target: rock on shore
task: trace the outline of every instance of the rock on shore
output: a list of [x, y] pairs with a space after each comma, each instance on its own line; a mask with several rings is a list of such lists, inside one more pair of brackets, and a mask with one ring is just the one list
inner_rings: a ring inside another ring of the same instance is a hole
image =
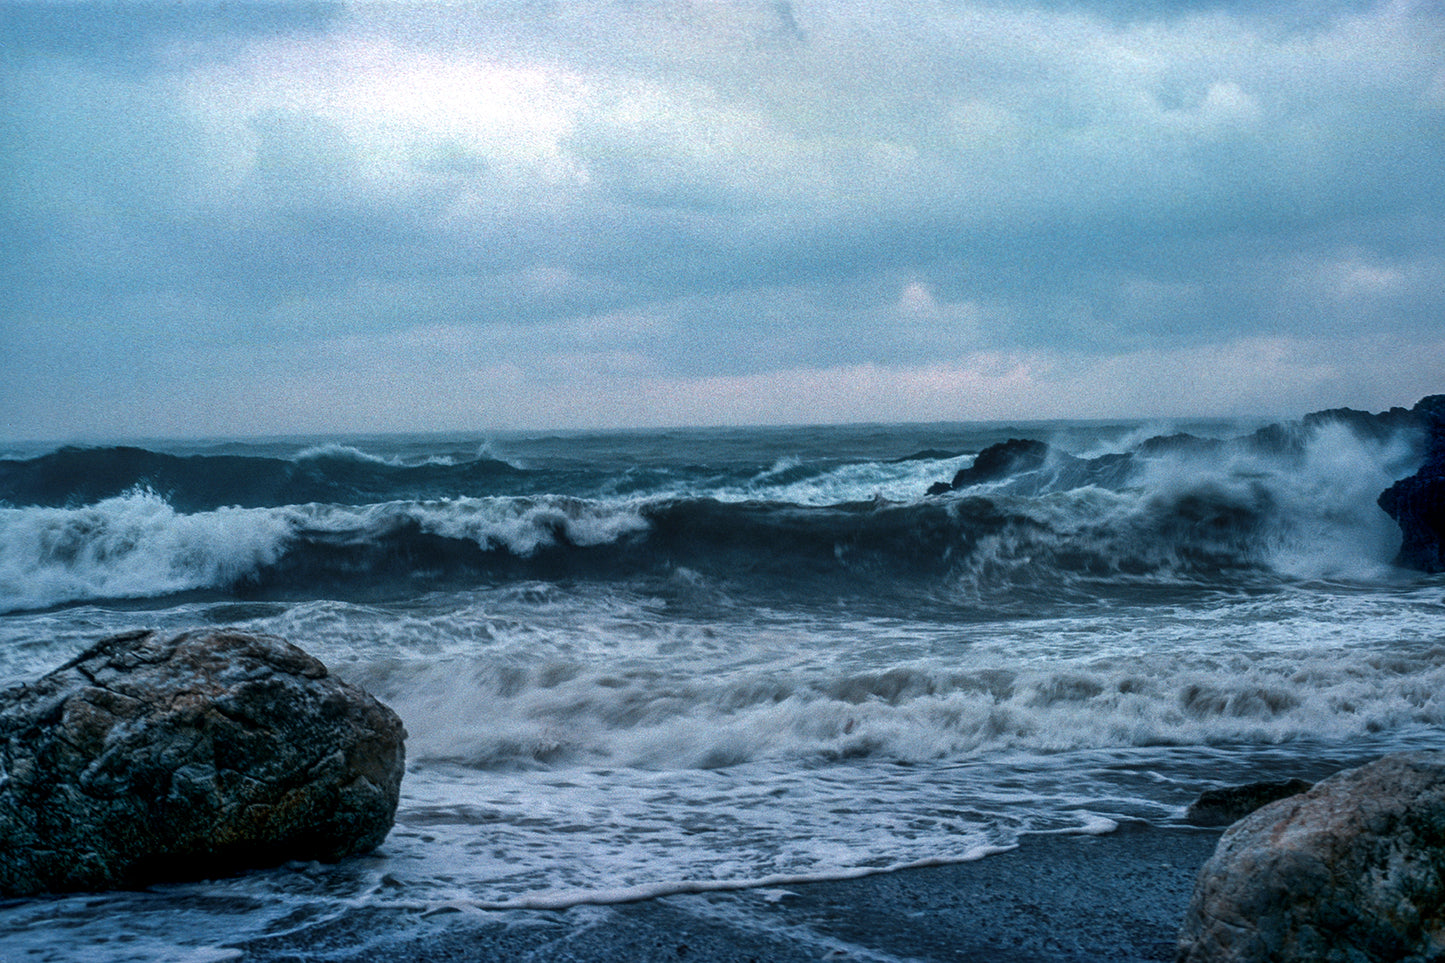
[[125, 887], [163, 880], [214, 876], [297, 859], [330, 861], [376, 848], [393, 825], [404, 764], [404, 729], [396, 714], [363, 691], [331, 676], [319, 661], [280, 638], [238, 631], [205, 630], [169, 636], [143, 631], [108, 638], [36, 682], [0, 693], [0, 895]]
[[1178, 959], [1183, 963], [1242, 963], [1246, 961], [1354, 963], [1445, 959], [1445, 752], [1400, 753], [1326, 778], [1309, 791], [1264, 806], [1228, 829], [1199, 875], [1181, 935]]
[[1255, 782], [1244, 785], [1205, 791], [1186, 811], [1186, 821], [1193, 825], [1204, 827], [1219, 827], [1228, 826], [1267, 804], [1311, 789], [1313, 784], [1297, 777], [1285, 780]]

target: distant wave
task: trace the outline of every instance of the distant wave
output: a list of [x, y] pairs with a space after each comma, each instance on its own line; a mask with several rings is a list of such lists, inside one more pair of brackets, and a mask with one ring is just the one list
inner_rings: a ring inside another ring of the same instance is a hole
[[185, 512], [206, 511], [224, 506], [273, 507], [314, 502], [361, 504], [398, 499], [491, 494], [516, 483], [525, 473], [502, 461], [486, 458], [454, 463], [447, 459], [432, 459], [419, 464], [408, 464], [367, 454], [350, 446], [326, 445], [305, 450], [292, 459], [234, 455], [173, 455], [127, 446], [89, 448], [67, 447], [32, 459], [0, 461], [0, 502], [16, 506], [71, 507], [99, 502], [142, 487], [163, 494], [174, 509]]
[[400, 468], [409, 468], [425, 466], [453, 467], [456, 463], [455, 459], [444, 456], [432, 456], [417, 462], [411, 462], [398, 458], [388, 458], [366, 452], [353, 446], [332, 442], [303, 449], [294, 456], [295, 461], [324, 461], [328, 460], [349, 461]]

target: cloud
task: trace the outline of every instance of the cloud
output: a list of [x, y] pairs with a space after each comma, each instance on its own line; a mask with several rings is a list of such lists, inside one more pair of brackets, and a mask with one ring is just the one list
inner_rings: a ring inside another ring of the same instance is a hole
[[8, 52], [20, 58], [62, 57], [83, 60], [101, 71], [143, 74], [163, 65], [178, 52], [189, 59], [227, 56], [252, 37], [324, 31], [341, 10], [340, 4], [328, 2], [282, 2], [239, 4], [204, 0], [182, 5], [153, 3], [113, 4], [75, 2], [59, 3], [27, 2], [7, 4], [0, 12], [0, 30], [9, 41]]
[[[958, 4], [565, 4], [144, 7], [7, 7], [0, 20], [7, 47], [0, 225], [13, 242], [0, 257], [4, 431], [25, 434], [80, 432], [103, 421], [104, 391], [143, 370], [178, 400], [269, 384], [293, 400], [310, 382], [329, 426], [379, 419], [396, 392], [366, 378], [327, 388], [348, 356], [414, 377], [454, 369], [433, 338], [462, 350], [474, 399], [489, 385], [542, 385], [565, 405], [475, 406], [474, 418], [716, 420], [700, 404], [753, 419], [809, 420], [803, 409], [723, 401], [724, 390], [812, 402], [812, 416], [832, 421], [861, 405], [784, 389], [784, 380], [880, 400], [869, 418], [910, 417], [952, 397], [961, 417], [984, 411], [984, 391], [918, 393], [947, 381], [991, 385], [1023, 414], [1054, 410], [1042, 371], [1079, 371], [1067, 389], [1088, 394], [1089, 375], [1150, 378], [1144, 358], [1249, 359], [1235, 345], [1281, 344], [1317, 360], [1370, 337], [1423, 348], [1397, 355], [1399, 384], [1417, 383], [1445, 312], [1445, 87], [1445, 19], [1428, 3], [1289, 5], [1225, 2], [1162, 6], [1125, 0], [1044, 5], [992, 1]], [[1273, 379], [1274, 390], [1299, 401], [1319, 394], [1306, 363]], [[978, 358], [1029, 358], [1005, 379], [978, 379]], [[1172, 405], [1201, 410], [1229, 399], [1194, 382]], [[1230, 394], [1268, 402], [1263, 369]], [[640, 410], [635, 397], [676, 404], [672, 418]], [[1383, 371], [1350, 379], [1364, 395]], [[1118, 391], [1146, 409], [1164, 398]], [[215, 363], [242, 353], [233, 378]]]

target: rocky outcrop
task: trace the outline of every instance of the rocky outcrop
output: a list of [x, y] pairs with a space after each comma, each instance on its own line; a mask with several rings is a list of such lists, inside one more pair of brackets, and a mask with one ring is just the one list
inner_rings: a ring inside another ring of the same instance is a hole
[[1313, 787], [1313, 783], [1297, 778], [1285, 780], [1253, 782], [1248, 784], [1204, 791], [1197, 800], [1188, 807], [1185, 818], [1190, 824], [1203, 827], [1227, 826], [1271, 802], [1307, 791]]
[[1040, 469], [1047, 461], [1051, 451], [1048, 445], [1040, 441], [1027, 439], [1011, 439], [1005, 442], [989, 446], [978, 455], [972, 465], [957, 472], [951, 486], [956, 489], [1003, 478], [1013, 474]]
[[1181, 936], [1178, 957], [1180, 963], [1217, 963], [1253, 961], [1332, 963], [1445, 959], [1445, 753], [1399, 753], [1323, 780], [1311, 790], [1262, 807], [1227, 830], [1200, 873]]
[[1432, 396], [1421, 401], [1414, 410], [1425, 412], [1430, 418], [1430, 444], [1421, 467], [1415, 474], [1398, 481], [1380, 495], [1378, 502], [1381, 508], [1396, 521], [1401, 531], [1402, 543], [1397, 562], [1405, 566], [1432, 573], [1445, 572], [1445, 396]]
[[0, 895], [126, 887], [167, 879], [209, 877], [296, 859], [330, 861], [371, 850], [382, 842], [393, 824], [403, 769], [405, 732], [398, 717], [368, 694], [331, 676], [319, 661], [279, 638], [240, 631], [206, 630], [172, 636], [139, 631], [107, 639], [36, 682], [0, 693]]
[[1021, 439], [1012, 439], [987, 447], [977, 455], [973, 464], [957, 472], [951, 483], [937, 483], [927, 491], [930, 496], [986, 482], [999, 480], [1016, 474], [1037, 470], [1045, 465], [1051, 454], [1050, 446], [1037, 440]]
[[1039, 440], [1016, 438], [989, 446], [978, 454], [973, 464], [957, 472], [951, 482], [937, 482], [928, 489], [928, 495], [938, 495], [980, 484], [1018, 479], [1036, 472], [1048, 476], [1040, 482], [1056, 486], [1100, 485], [1111, 488], [1127, 481], [1140, 461], [1165, 456], [1215, 457], [1233, 452], [1287, 458], [1302, 456], [1309, 437], [1328, 425], [1342, 425], [1361, 438], [1379, 441], [1399, 437], [1424, 457], [1431, 425], [1445, 421], [1445, 396], [1429, 396], [1410, 409], [1397, 407], [1377, 414], [1343, 408], [1310, 413], [1298, 422], [1268, 425], [1252, 433], [1229, 439], [1203, 438], [1183, 433], [1155, 436], [1142, 441], [1131, 450], [1083, 459]]
[[1399, 438], [1421, 465], [1416, 473], [1400, 480], [1379, 495], [1378, 504], [1400, 526], [1402, 543], [1396, 564], [1432, 573], [1445, 571], [1445, 394], [1424, 397], [1410, 409], [1395, 407], [1378, 414], [1342, 408], [1310, 413], [1298, 422], [1268, 425], [1248, 435], [1226, 440], [1200, 438], [1186, 434], [1159, 435], [1139, 443], [1133, 450], [1083, 460], [1038, 440], [1016, 438], [987, 447], [977, 455], [973, 464], [957, 472], [951, 482], [937, 481], [926, 490], [929, 496], [944, 495], [979, 484], [1009, 481], [1011, 491], [1029, 493], [1094, 485], [1112, 489], [1128, 482], [1142, 461], [1175, 454], [1200, 458], [1239, 452], [1295, 459], [1305, 454], [1308, 439], [1326, 426], [1341, 425], [1359, 437], [1379, 442]]

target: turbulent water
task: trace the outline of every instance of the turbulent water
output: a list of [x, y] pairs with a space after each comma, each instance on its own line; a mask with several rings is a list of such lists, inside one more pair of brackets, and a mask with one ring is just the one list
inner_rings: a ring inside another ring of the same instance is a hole
[[[211, 960], [240, 958], [235, 946], [269, 934], [301, 932], [367, 906], [507, 912], [658, 894], [845, 877], [920, 863], [976, 859], [1034, 831], [1106, 832], [1123, 819], [1173, 825], [1200, 789], [1249, 779], [1320, 775], [1399, 747], [1445, 747], [1445, 582], [1393, 567], [1400, 535], [1374, 499], [1418, 464], [1418, 440], [1324, 421], [1292, 429], [1287, 444], [1155, 444], [1146, 439], [1183, 430], [1202, 438], [1242, 437], [1259, 425], [1035, 423], [279, 440], [0, 450], [0, 685], [35, 677], [115, 630], [234, 624], [286, 636], [395, 708], [408, 726], [408, 767], [396, 828], [378, 854], [331, 867], [300, 863], [235, 879], [0, 904], [0, 956], [7, 960]], [[924, 494], [1008, 437], [1046, 440], [1055, 454], [1046, 464], [936, 496]]]

